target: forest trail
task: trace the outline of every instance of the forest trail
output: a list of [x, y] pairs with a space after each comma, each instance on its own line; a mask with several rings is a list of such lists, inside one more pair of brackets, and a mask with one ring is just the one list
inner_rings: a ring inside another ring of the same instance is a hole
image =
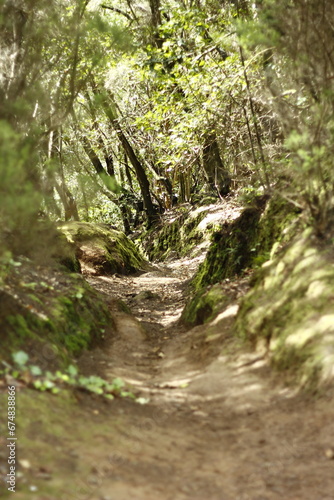
[[[98, 365], [104, 377], [120, 376], [150, 401], [147, 405], [120, 404], [115, 416], [126, 424], [124, 433], [115, 443], [101, 448], [102, 455], [97, 460], [102, 465], [107, 456], [107, 474], [98, 474], [99, 486], [91, 498], [121, 500], [137, 499], [168, 500], [196, 499], [201, 500], [329, 500], [334, 498], [334, 461], [327, 456], [334, 442], [334, 409], [330, 395], [324, 396], [315, 401], [295, 393], [274, 381], [266, 362], [257, 354], [244, 350], [227, 336], [238, 305], [231, 305], [220, 318], [207, 326], [202, 325], [188, 331], [177, 323], [185, 301], [185, 286], [198, 264], [198, 259], [178, 260], [137, 277], [95, 277], [88, 280], [98, 289], [109, 296], [122, 298], [130, 307], [134, 317], [119, 313], [116, 320], [118, 335], [107, 350], [91, 352], [81, 362], [90, 373]], [[239, 287], [242, 294], [243, 282], [230, 283], [230, 287]]]
[[[119, 375], [149, 402], [142, 405], [126, 399], [110, 401], [84, 393], [78, 396], [78, 404], [67, 407], [61, 400], [50, 395], [52, 411], [43, 422], [39, 414], [30, 429], [35, 441], [34, 449], [23, 448], [20, 456], [32, 465], [25, 475], [32, 493], [16, 492], [17, 499], [50, 500], [59, 499], [78, 500], [334, 500], [334, 462], [329, 455], [334, 443], [334, 407], [331, 393], [316, 399], [297, 394], [281, 385], [273, 378], [265, 361], [258, 354], [246, 351], [227, 335], [237, 308], [234, 304], [215, 322], [189, 330], [179, 325], [178, 320], [185, 301], [186, 283], [198, 264], [198, 260], [184, 259], [156, 267], [149, 272], [136, 277], [113, 276], [87, 277], [88, 281], [106, 295], [112, 309], [115, 296], [126, 301], [133, 315], [114, 311], [117, 336], [106, 340], [105, 345], [83, 355], [79, 361], [80, 369], [88, 374], [97, 374], [109, 379]], [[240, 294], [244, 285], [237, 282], [230, 287], [240, 287]]]

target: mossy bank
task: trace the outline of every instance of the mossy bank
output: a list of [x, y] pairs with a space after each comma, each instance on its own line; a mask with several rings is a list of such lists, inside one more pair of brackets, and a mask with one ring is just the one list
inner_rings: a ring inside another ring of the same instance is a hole
[[270, 358], [272, 366], [285, 372], [288, 378], [306, 388], [315, 389], [334, 380], [334, 258], [331, 241], [318, 240], [311, 229], [307, 229], [302, 234], [297, 236], [280, 252], [263, 266], [255, 276], [253, 289], [242, 300], [235, 327], [235, 333], [253, 345]]
[[80, 274], [72, 274], [55, 267], [45, 266], [38, 266], [26, 258], [10, 259], [6, 266], [2, 265], [2, 272], [0, 280], [0, 324], [1, 334], [0, 355], [2, 359], [10, 360], [12, 353], [21, 349], [29, 353], [31, 359], [49, 368], [67, 362], [74, 355], [102, 340], [105, 335], [112, 334], [113, 326], [113, 321], [108, 309], [98, 293], [90, 287]]
[[180, 319], [181, 323], [193, 326], [209, 322], [212, 319], [224, 308], [232, 301], [231, 294], [227, 293], [220, 284], [216, 284], [206, 290], [202, 290], [199, 292], [188, 302], [183, 311]]
[[212, 241], [205, 260], [200, 266], [192, 282], [192, 289], [197, 292], [203, 288], [228, 278], [233, 278], [247, 269], [259, 266], [269, 258], [272, 247], [275, 242], [284, 240], [290, 236], [284, 232], [291, 221], [298, 218], [298, 211], [289, 203], [277, 196], [272, 198], [264, 195], [256, 197], [251, 206], [245, 208], [237, 219], [225, 222], [212, 236]]
[[288, 203], [276, 197], [272, 199], [260, 197], [254, 205], [245, 209], [239, 217], [231, 223], [226, 223], [220, 231], [216, 232], [206, 258], [192, 281], [193, 295], [183, 311], [181, 319], [187, 324], [194, 325], [209, 321], [230, 304], [233, 293], [227, 288], [240, 274], [246, 276], [245, 271], [256, 268], [250, 283], [250, 290], [240, 301], [240, 308], [232, 333], [247, 342], [269, 359], [272, 367], [284, 374], [285, 379], [308, 389], [315, 389], [334, 381], [334, 259], [331, 236], [319, 238], [311, 228], [306, 228], [303, 216]]
[[[172, 211], [166, 213], [161, 224], [140, 235], [139, 241], [148, 259], [152, 261], [164, 261], [178, 257], [193, 256], [200, 254], [209, 246], [212, 233], [220, 228], [223, 222], [227, 217], [230, 221], [240, 213], [240, 205], [236, 202], [229, 201], [229, 203], [225, 202], [194, 208], [189, 204], [185, 204]], [[229, 210], [226, 214], [223, 210], [229, 207]]]

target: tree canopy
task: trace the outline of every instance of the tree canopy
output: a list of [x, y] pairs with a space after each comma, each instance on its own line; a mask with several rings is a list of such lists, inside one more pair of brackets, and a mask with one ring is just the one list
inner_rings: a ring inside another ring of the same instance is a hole
[[247, 195], [260, 189], [269, 192], [275, 190], [298, 206], [309, 211], [310, 219], [323, 229], [332, 209], [333, 185], [331, 162], [333, 143], [333, 6], [330, 0], [284, 0], [278, 3], [271, 0], [252, 2], [245, 0], [184, 0], [114, 1], [90, 0], [70, 1], [2, 0], [0, 6], [1, 36], [0, 122], [1, 160], [0, 234], [9, 250], [15, 251], [15, 235], [30, 235], [39, 220], [99, 220], [130, 231], [143, 216], [149, 225], [154, 224], [158, 213], [167, 210], [176, 202], [193, 202], [207, 196], [223, 197], [237, 189]]

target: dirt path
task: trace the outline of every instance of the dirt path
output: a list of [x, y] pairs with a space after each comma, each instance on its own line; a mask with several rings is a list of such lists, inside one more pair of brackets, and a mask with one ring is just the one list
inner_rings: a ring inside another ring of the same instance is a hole
[[[198, 262], [183, 260], [136, 278], [94, 278], [90, 280], [97, 288], [113, 297], [118, 296], [127, 302], [136, 318], [145, 328], [145, 332], [127, 316], [120, 315], [117, 320], [119, 336], [107, 352], [94, 354], [93, 364], [102, 363], [105, 376], [119, 375], [138, 389], [151, 402], [138, 410], [132, 407], [127, 416], [130, 420], [126, 438], [118, 449], [117, 482], [102, 481], [102, 493], [116, 499], [215, 499], [219, 500], [310, 499], [328, 500], [334, 498], [334, 461], [327, 458], [326, 451], [334, 445], [333, 402], [329, 394], [316, 401], [295, 395], [289, 390], [274, 383], [264, 360], [253, 353], [244, 351], [227, 336], [237, 307], [231, 306], [221, 320], [208, 327], [200, 326], [188, 332], [176, 323], [184, 304], [185, 282], [192, 274]], [[146, 298], [142, 291], [152, 292], [159, 297]]]
[[26, 438], [22, 436], [20, 457], [23, 465], [22, 490], [16, 493], [17, 499], [51, 500], [55, 499], [78, 500], [334, 500], [334, 462], [329, 451], [334, 449], [334, 413], [333, 394], [327, 393], [316, 399], [298, 395], [274, 382], [266, 362], [255, 354], [243, 350], [228, 335], [236, 310], [234, 305], [207, 327], [200, 326], [188, 332], [176, 323], [185, 301], [185, 284], [198, 262], [182, 260], [174, 262], [137, 277], [89, 277], [89, 281], [107, 296], [111, 307], [116, 307], [110, 297], [122, 298], [129, 306], [133, 315], [115, 312], [117, 335], [112, 339], [107, 339], [104, 346], [86, 354], [80, 359], [80, 366], [87, 373], [98, 373], [106, 378], [121, 377], [133, 386], [149, 403], [143, 405], [122, 399], [107, 401], [87, 395], [80, 395], [78, 404], [38, 393], [30, 403], [30, 418], [21, 422]]

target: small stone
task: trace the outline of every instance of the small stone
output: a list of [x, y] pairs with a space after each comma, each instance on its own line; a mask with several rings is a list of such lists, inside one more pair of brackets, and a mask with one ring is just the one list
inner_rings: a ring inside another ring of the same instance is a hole
[[26, 459], [23, 459], [19, 460], [19, 463], [21, 467], [25, 469], [29, 469], [31, 467], [31, 463], [27, 460]]
[[78, 452], [75, 450], [69, 450], [68, 453], [68, 455], [74, 458], [78, 458], [80, 456]]
[[139, 302], [143, 300], [160, 299], [160, 296], [157, 294], [149, 290], [143, 290], [136, 295], [134, 299], [137, 302]]
[[99, 484], [99, 479], [98, 477], [90, 476], [92, 477], [88, 477], [87, 482], [92, 485], [96, 485]]
[[205, 412], [198, 410], [197, 410], [193, 412], [193, 415], [199, 417], [208, 417], [208, 414]]
[[332, 460], [334, 459], [334, 449], [332, 448], [327, 448], [325, 451], [325, 455], [327, 459]]

